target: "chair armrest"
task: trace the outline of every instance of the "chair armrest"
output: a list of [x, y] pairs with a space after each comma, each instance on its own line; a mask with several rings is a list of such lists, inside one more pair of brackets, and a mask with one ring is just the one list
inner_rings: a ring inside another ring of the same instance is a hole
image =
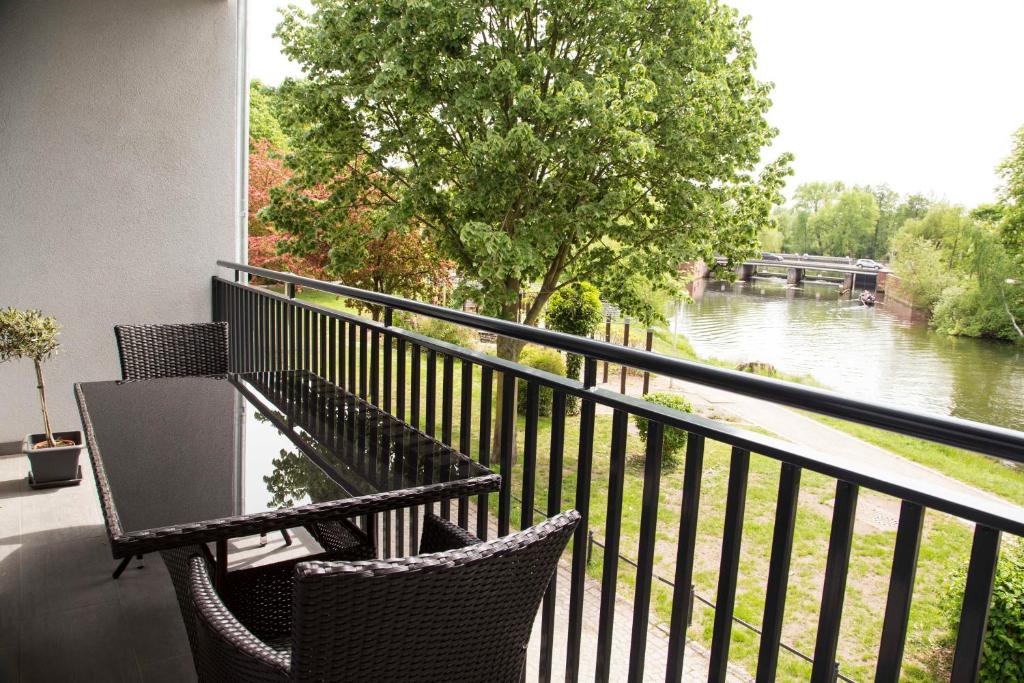
[[433, 514], [426, 514], [423, 519], [423, 526], [422, 537], [419, 549], [420, 553], [431, 553], [460, 548], [481, 543], [479, 538], [458, 526]]
[[288, 681], [290, 672], [290, 654], [281, 654], [252, 634], [228, 609], [220, 599], [211, 582], [206, 562], [200, 557], [192, 557], [190, 561], [189, 589], [194, 608], [196, 632], [195, 663], [201, 679], [259, 681]]

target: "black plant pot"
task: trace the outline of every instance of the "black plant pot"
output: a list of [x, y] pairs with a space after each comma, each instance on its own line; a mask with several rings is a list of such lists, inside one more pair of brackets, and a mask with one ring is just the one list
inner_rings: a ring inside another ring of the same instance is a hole
[[54, 439], [66, 439], [74, 441], [75, 445], [36, 449], [34, 445], [46, 440], [46, 434], [31, 434], [24, 439], [22, 451], [28, 456], [30, 464], [30, 472], [28, 476], [29, 485], [33, 488], [45, 488], [78, 485], [82, 477], [78, 462], [80, 453], [83, 447], [82, 433], [78, 431], [54, 432]]

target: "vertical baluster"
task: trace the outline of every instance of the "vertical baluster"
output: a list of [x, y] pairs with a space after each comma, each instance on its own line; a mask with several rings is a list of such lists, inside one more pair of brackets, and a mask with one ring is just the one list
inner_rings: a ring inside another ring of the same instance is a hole
[[427, 354], [426, 369], [425, 429], [424, 430], [427, 435], [433, 437], [436, 432], [436, 366], [437, 358], [436, 351], [429, 349]]
[[346, 335], [347, 333], [345, 320], [342, 317], [336, 320], [337, 326], [337, 331], [336, 342], [332, 347], [336, 356], [337, 376], [336, 382], [339, 389], [344, 390], [346, 383]]
[[526, 406], [526, 418], [525, 422], [522, 497], [520, 523], [520, 529], [527, 529], [533, 525], [535, 501], [537, 444], [539, 413], [539, 385], [532, 381], [527, 383]]
[[704, 436], [691, 433], [688, 438], [684, 470], [683, 495], [681, 508], [672, 606], [666, 674], [666, 683], [679, 683], [682, 677], [685, 649], [686, 631], [689, 624], [692, 607], [692, 577], [703, 463]]
[[375, 329], [371, 331], [371, 356], [369, 369], [370, 377], [370, 402], [375, 406], [380, 406], [380, 392], [379, 381], [380, 359], [380, 333]]
[[382, 407], [384, 411], [390, 413], [392, 409], [392, 338], [389, 330], [392, 326], [393, 322], [393, 310], [389, 307], [385, 307], [384, 314], [384, 324], [386, 329], [384, 333], [383, 344], [383, 402]]
[[[445, 354], [443, 360], [441, 418], [441, 440], [445, 445], [452, 446], [453, 426], [453, 373], [454, 359], [451, 355]], [[451, 458], [446, 450], [439, 459], [440, 475], [440, 481], [450, 481], [450, 474]], [[447, 521], [451, 519], [450, 499], [446, 498], [441, 501], [440, 508], [441, 514]]]
[[327, 378], [330, 383], [337, 385], [337, 334], [338, 320], [332, 316], [328, 316], [326, 321], [327, 323], [327, 338], [326, 342], [327, 364]]
[[825, 573], [825, 577], [811, 677], [815, 683], [833, 682], [836, 668], [836, 656], [852, 543], [859, 486], [839, 480], [837, 484]]
[[970, 562], [966, 582], [951, 677], [954, 683], [977, 680], [980, 664], [983, 644], [991, 602], [1000, 545], [1000, 531], [980, 525], [976, 525], [972, 546]]
[[318, 374], [329, 381], [332, 379], [329, 369], [328, 340], [328, 327], [331, 322], [331, 318], [325, 314], [322, 313], [318, 315], [320, 328], [319, 345], [319, 363]]
[[421, 377], [422, 377], [421, 362], [421, 350], [419, 345], [413, 343], [411, 353], [411, 370], [410, 407], [410, 424], [416, 429], [420, 429]]
[[724, 528], [712, 644], [709, 665], [709, 681], [724, 682], [726, 678], [734, 610], [743, 525], [750, 456], [748, 451], [733, 447], [731, 459]]
[[[566, 408], [566, 396], [562, 392], [554, 391], [552, 401], [551, 434], [549, 453], [549, 473], [547, 507], [547, 517], [553, 517], [561, 511], [562, 499], [562, 479]], [[538, 676], [541, 683], [550, 683], [551, 679], [556, 599], [557, 601], [557, 570], [553, 575], [546, 591], [542, 607], [540, 659]]]
[[313, 371], [313, 349], [314, 345], [313, 322], [312, 312], [307, 308], [303, 308], [303, 325], [304, 331], [303, 354], [303, 368], [308, 371]]
[[645, 663], [655, 548], [664, 429], [664, 424], [649, 420], [645, 458], [637, 568], [628, 674], [629, 680], [642, 681]]
[[515, 401], [516, 379], [509, 372], [503, 372], [501, 385], [500, 446], [498, 455], [500, 464], [501, 482], [499, 493], [498, 528], [498, 535], [502, 537], [509, 534], [510, 526], [512, 470], [516, 423], [515, 417], [516, 411]]
[[784, 462], [781, 466], [765, 604], [757, 670], [757, 681], [775, 681], [787, 592], [789, 571], [795, 523], [799, 497], [800, 467]]
[[613, 412], [605, 535], [605, 546], [603, 554], [602, 582], [599, 613], [595, 681], [609, 681], [616, 594], [624, 481], [628, 415], [620, 409]]
[[[577, 480], [574, 506], [581, 516], [580, 523], [574, 532], [569, 612], [566, 663], [566, 680], [571, 683], [578, 681], [580, 650], [582, 635], [583, 609], [587, 562], [586, 551], [587, 547], [594, 432], [595, 406], [593, 400], [585, 397], [581, 400], [580, 419], [579, 453], [577, 464]], [[584, 387], [591, 389], [596, 385], [596, 359], [584, 357]]]
[[395, 415], [400, 421], [405, 421], [406, 395], [406, 342], [404, 338], [398, 338], [396, 346], [396, 371], [395, 404]]
[[359, 373], [359, 397], [366, 401], [367, 398], [368, 362], [368, 343], [369, 329], [364, 325], [360, 325], [359, 364], [360, 362]]
[[357, 368], [356, 363], [358, 348], [356, 339], [357, 329], [357, 324], [352, 321], [348, 321], [347, 325], [348, 329], [348, 389], [349, 393], [355, 395], [356, 393]]
[[880, 646], [876, 671], [876, 682], [897, 682], [899, 678], [906, 637], [924, 518], [924, 507], [904, 500], [901, 507]]
[[[470, 458], [471, 445], [472, 415], [473, 364], [466, 360], [461, 360], [461, 392], [459, 436], [459, 452]], [[464, 530], [469, 528], [468, 496], [461, 496], [458, 502], [458, 523]]]
[[[481, 367], [481, 381], [479, 423], [478, 462], [486, 468], [490, 463], [493, 377], [493, 370], [489, 367]], [[481, 494], [477, 500], [477, 523], [476, 534], [479, 539], [486, 540], [488, 536], [488, 511], [489, 495]]]
[[[420, 396], [421, 374], [421, 347], [417, 344], [412, 344], [411, 390], [410, 423], [414, 428], [419, 429], [420, 421], [420, 406], [421, 400]], [[419, 507], [415, 506], [410, 509], [410, 538], [411, 552], [415, 554], [418, 548], [419, 540]]]
[[[397, 341], [397, 348], [395, 410], [395, 416], [400, 421], [405, 421], [406, 373], [406, 340], [400, 337]], [[403, 509], [398, 509], [396, 513], [396, 546], [399, 556], [405, 553], [405, 514]], [[396, 474], [396, 485], [403, 485], [405, 458], [401, 456], [398, 460], [399, 468]]]

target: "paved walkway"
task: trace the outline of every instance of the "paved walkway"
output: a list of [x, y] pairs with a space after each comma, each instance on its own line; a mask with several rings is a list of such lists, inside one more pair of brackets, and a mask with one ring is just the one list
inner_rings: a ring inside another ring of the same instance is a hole
[[[820, 452], [853, 460], [879, 471], [920, 481], [928, 481], [949, 489], [980, 496], [1006, 503], [1005, 499], [965, 483], [926, 466], [914, 462], [783, 406], [690, 382], [660, 378], [652, 378], [650, 391], [671, 391], [681, 393], [703, 414], [763, 427], [783, 439]], [[641, 378], [629, 376], [627, 380], [627, 393], [638, 397], [642, 392]], [[614, 369], [607, 383], [598, 386], [617, 392], [620, 384]]]

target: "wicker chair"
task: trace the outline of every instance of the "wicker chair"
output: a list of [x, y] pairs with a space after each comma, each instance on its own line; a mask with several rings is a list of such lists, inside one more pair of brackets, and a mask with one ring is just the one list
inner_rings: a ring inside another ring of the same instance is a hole
[[559, 559], [580, 517], [573, 509], [525, 531], [483, 543], [465, 531], [433, 515], [424, 516], [421, 555], [407, 558], [350, 562], [327, 562], [315, 557], [261, 568], [265, 575], [255, 580], [252, 569], [230, 573], [219, 594], [212, 586], [209, 554], [202, 545], [162, 552], [174, 581], [200, 681], [506, 681], [518, 683], [523, 673], [528, 642], [536, 612]]
[[228, 372], [228, 326], [226, 322], [157, 325], [118, 325], [114, 327], [123, 380], [131, 380], [224, 374]]

